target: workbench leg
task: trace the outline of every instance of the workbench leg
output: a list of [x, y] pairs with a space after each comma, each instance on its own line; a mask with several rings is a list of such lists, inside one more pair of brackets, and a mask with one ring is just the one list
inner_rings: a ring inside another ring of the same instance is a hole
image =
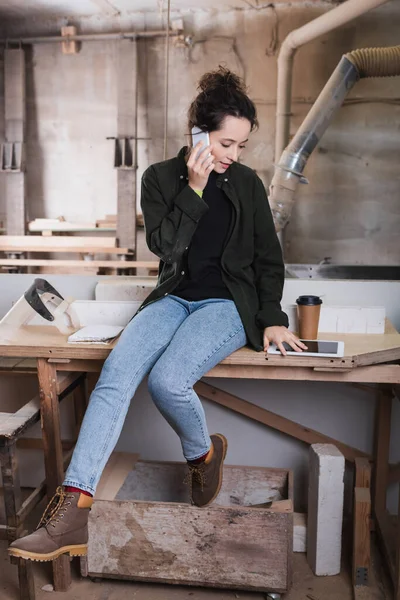
[[391, 429], [391, 422], [392, 402], [393, 394], [391, 388], [387, 384], [379, 387], [377, 403], [375, 447], [374, 492], [374, 510], [379, 533], [381, 538], [382, 547], [391, 575], [394, 588], [394, 600], [400, 600], [399, 575], [400, 554], [399, 529], [394, 533], [386, 507], [387, 491], [389, 472], [389, 460]]
[[7, 538], [9, 543], [15, 540], [18, 527], [17, 513], [21, 505], [21, 491], [18, 470], [18, 464], [16, 454], [16, 440], [9, 445], [0, 446], [0, 460], [3, 485], [3, 490], [7, 532]]
[[385, 387], [379, 390], [377, 402], [376, 428], [375, 437], [375, 458], [374, 481], [374, 509], [378, 512], [382, 513], [386, 511], [386, 500], [389, 470], [389, 460], [392, 402], [392, 392]]
[[74, 404], [75, 420], [76, 436], [78, 436], [83, 419], [86, 409], [87, 404], [86, 399], [86, 378], [83, 378], [78, 387], [74, 390], [73, 394]]
[[18, 573], [20, 596], [20, 600], [35, 600], [35, 592], [33, 572], [33, 563], [28, 560], [18, 559]]
[[[61, 485], [64, 478], [62, 446], [60, 428], [59, 401], [57, 395], [57, 374], [55, 364], [48, 362], [45, 358], [38, 358], [38, 375], [40, 392], [41, 408], [41, 422], [43, 441], [45, 469], [48, 500], [53, 496], [58, 486]], [[71, 583], [71, 573], [69, 556], [62, 556], [53, 562], [54, 587], [56, 591], [65, 591]]]

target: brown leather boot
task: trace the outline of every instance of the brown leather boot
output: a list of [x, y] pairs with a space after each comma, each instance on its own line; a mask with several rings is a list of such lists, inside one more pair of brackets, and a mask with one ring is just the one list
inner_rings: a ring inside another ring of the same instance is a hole
[[221, 434], [214, 434], [209, 437], [211, 437], [212, 445], [209, 453], [204, 461], [199, 464], [188, 463], [189, 469], [189, 479], [191, 487], [191, 493], [192, 503], [199, 507], [203, 507], [207, 506], [213, 502], [219, 493], [222, 484], [223, 472], [223, 463], [226, 456], [227, 448], [227, 439]]
[[9, 554], [13, 556], [36, 561], [51, 561], [63, 554], [68, 554], [72, 556], [81, 556], [87, 554], [88, 531], [88, 518], [93, 498], [77, 492], [67, 492], [60, 486], [47, 507], [35, 532], [27, 536], [14, 541], [8, 548]]

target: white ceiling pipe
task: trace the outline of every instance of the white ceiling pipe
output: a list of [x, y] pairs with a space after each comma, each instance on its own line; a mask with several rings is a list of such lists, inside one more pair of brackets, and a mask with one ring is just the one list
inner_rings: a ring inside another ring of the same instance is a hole
[[278, 60], [277, 103], [275, 145], [275, 163], [278, 163], [281, 155], [289, 142], [291, 107], [292, 81], [293, 61], [297, 49], [320, 36], [341, 26], [377, 7], [388, 2], [390, 0], [347, 0], [347, 1], [303, 26], [289, 33], [283, 42], [279, 53]]
[[[145, 38], [162, 37], [167, 35], [167, 30], [149, 30], [147, 31], [108, 33], [102, 33], [82, 34], [62, 36], [46, 36], [32, 37], [8, 38], [0, 40], [0, 44], [29, 44], [50, 43], [54, 43], [70, 41], [93, 41], [116, 40]], [[169, 33], [169, 37], [174, 37], [182, 35], [182, 31], [170, 30]]]

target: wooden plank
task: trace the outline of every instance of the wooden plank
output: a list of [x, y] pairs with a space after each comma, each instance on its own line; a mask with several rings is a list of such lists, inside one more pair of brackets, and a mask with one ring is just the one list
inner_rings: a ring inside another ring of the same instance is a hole
[[354, 512], [353, 521], [354, 525], [353, 532], [353, 564], [352, 575], [353, 585], [368, 585], [369, 581], [370, 557], [370, 525], [371, 499], [370, 490], [366, 487], [356, 487], [354, 491]]
[[370, 488], [371, 484], [371, 464], [367, 458], [363, 457], [356, 457], [355, 462], [355, 472], [356, 470], [355, 487], [358, 488]]
[[260, 366], [253, 366], [246, 364], [240, 364], [232, 366], [221, 363], [205, 374], [205, 377], [212, 377], [250, 379], [290, 381], [327, 381], [347, 383], [353, 382], [376, 383], [399, 383], [400, 379], [400, 365], [395, 364], [381, 365], [382, 364], [355, 368], [349, 372], [315, 372], [312, 368], [302, 367], [280, 367], [270, 366], [267, 368]]
[[5, 235], [0, 237], [0, 250], [4, 251], [15, 250], [24, 250], [32, 252], [37, 251], [71, 251], [92, 252], [98, 249], [103, 252], [106, 247], [109, 252], [120, 249], [116, 248], [116, 241], [114, 237], [104, 237], [65, 236], [45, 237], [37, 235]]
[[393, 527], [393, 521], [391, 516], [386, 509], [374, 507], [374, 513], [377, 527], [377, 531], [381, 542], [381, 546], [392, 581], [395, 586], [396, 576], [396, 532]]
[[80, 372], [64, 372], [58, 373], [57, 371], [57, 378], [56, 387], [57, 395], [63, 394], [66, 390], [80, 379], [84, 377], [84, 373]]
[[[17, 448], [23, 450], [29, 449], [30, 450], [43, 450], [43, 442], [42, 438], [30, 438], [24, 437], [17, 440]], [[73, 440], [62, 440], [62, 447], [64, 451], [73, 448], [76, 442]]]
[[113, 500], [123, 484], [129, 472], [133, 469], [135, 464], [139, 458], [139, 454], [135, 454], [118, 452], [114, 452], [108, 461], [104, 470], [96, 491], [95, 498], [96, 500]]
[[0, 436], [1, 436], [11, 439], [16, 437], [29, 427], [38, 421], [40, 417], [40, 400], [38, 395], [14, 413], [0, 413], [1, 416], [0, 421]]
[[292, 500], [288, 499], [285, 500], [275, 501], [274, 500], [269, 508], [273, 511], [279, 513], [293, 513], [293, 504]]
[[7, 266], [28, 267], [65, 267], [77, 269], [96, 268], [129, 269], [141, 268], [154, 269], [158, 268], [158, 262], [151, 261], [97, 260], [90, 261], [80, 260], [45, 259], [0, 259], [0, 266], [7, 267]]
[[392, 394], [384, 389], [378, 393], [377, 404], [377, 411], [375, 435], [375, 462], [374, 485], [374, 502], [375, 510], [382, 512], [386, 509], [386, 499], [389, 471], [389, 458], [390, 444], [391, 424]]
[[117, 501], [99, 501], [94, 503], [89, 520], [89, 537], [88, 568], [90, 576], [109, 577], [168, 583], [198, 585], [216, 588], [242, 589], [251, 591], [284, 593], [288, 588], [288, 546], [292, 537], [292, 515], [255, 508], [210, 506], [205, 510], [185, 504]]
[[0, 248], [0, 252], [10, 252], [8, 253], [16, 252], [43, 253], [47, 252], [56, 253], [76, 253], [85, 255], [100, 254], [125, 255], [129, 256], [133, 254], [132, 250], [128, 248], [100, 247], [99, 246], [87, 248], [87, 247], [76, 246], [66, 247], [68, 248], [54, 246], [52, 249], [45, 246], [35, 246], [31, 248], [28, 243], [27, 245], [10, 246], [6, 244], [2, 244]]
[[236, 412], [304, 442], [308, 444], [323, 443], [333, 444], [340, 450], [347, 460], [354, 461], [356, 457], [362, 456], [367, 458], [371, 458], [368, 454], [360, 451], [354, 448], [309, 428], [301, 425], [265, 409], [257, 406], [227, 392], [218, 389], [203, 382], [198, 382], [194, 387], [195, 391], [203, 397]]

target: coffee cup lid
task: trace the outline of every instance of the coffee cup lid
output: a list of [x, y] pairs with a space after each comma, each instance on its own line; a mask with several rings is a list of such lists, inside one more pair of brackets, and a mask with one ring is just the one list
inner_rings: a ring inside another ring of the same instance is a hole
[[320, 297], [312, 295], [302, 295], [297, 298], [296, 302], [298, 305], [309, 306], [313, 306], [322, 304], [322, 301]]

